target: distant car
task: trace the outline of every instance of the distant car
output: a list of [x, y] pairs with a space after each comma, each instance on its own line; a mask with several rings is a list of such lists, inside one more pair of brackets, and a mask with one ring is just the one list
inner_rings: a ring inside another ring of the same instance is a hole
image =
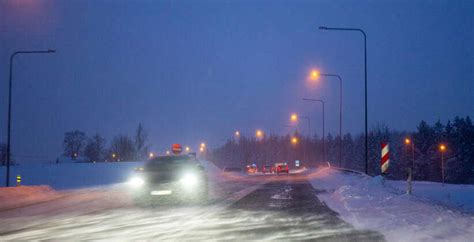
[[254, 164], [250, 165], [247, 165], [246, 169], [247, 173], [252, 174], [254, 174], [258, 172], [258, 170], [257, 166]]
[[268, 173], [274, 173], [275, 171], [275, 166], [269, 165], [264, 165], [261, 170], [263, 174]]
[[276, 166], [276, 173], [278, 174], [283, 173], [287, 173], [288, 175], [289, 171], [289, 168], [287, 163], [285, 162], [283, 163], [278, 163], [274, 166]]
[[242, 168], [238, 167], [225, 167], [224, 169], [223, 167], [223, 172], [231, 172], [242, 173]]
[[128, 184], [133, 190], [133, 194], [136, 202], [142, 204], [148, 204], [160, 200], [159, 198], [172, 197], [174, 201], [206, 201], [208, 196], [208, 179], [206, 170], [194, 157], [185, 155], [178, 155], [174, 156], [162, 156], [156, 157], [146, 162], [144, 166], [135, 170], [134, 176], [130, 178]]

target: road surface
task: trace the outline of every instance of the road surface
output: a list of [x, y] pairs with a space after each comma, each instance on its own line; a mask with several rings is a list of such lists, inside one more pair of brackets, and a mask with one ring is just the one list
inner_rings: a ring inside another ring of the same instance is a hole
[[38, 240], [48, 239], [55, 240], [124, 239], [129, 240], [148, 239], [171, 240], [305, 240], [332, 241], [384, 241], [384, 237], [379, 233], [374, 231], [358, 230], [338, 217], [337, 213], [331, 210], [317, 198], [316, 194], [323, 191], [314, 189], [308, 182], [304, 174], [275, 175], [240, 177], [231, 177], [212, 185], [211, 200], [207, 205], [166, 205], [147, 208], [135, 207], [122, 185], [97, 189], [66, 192], [63, 196], [50, 201], [19, 208], [0, 211], [0, 240]]

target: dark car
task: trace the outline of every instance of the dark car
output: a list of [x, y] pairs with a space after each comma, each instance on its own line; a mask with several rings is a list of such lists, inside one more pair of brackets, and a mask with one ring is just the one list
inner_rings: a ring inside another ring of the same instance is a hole
[[168, 197], [172, 201], [206, 201], [208, 196], [208, 180], [207, 173], [203, 166], [193, 157], [184, 155], [179, 156], [162, 156], [154, 158], [145, 163], [144, 167], [137, 169], [135, 175], [130, 179], [129, 184], [132, 187], [135, 201], [141, 203], [151, 203]]
[[264, 165], [261, 170], [263, 174], [268, 173], [274, 173], [275, 171], [275, 167], [271, 165]]

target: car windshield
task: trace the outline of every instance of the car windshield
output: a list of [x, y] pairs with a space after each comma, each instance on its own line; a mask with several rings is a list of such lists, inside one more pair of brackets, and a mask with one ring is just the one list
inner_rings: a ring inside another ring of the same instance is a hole
[[144, 170], [147, 171], [170, 170], [177, 169], [181, 167], [186, 167], [197, 166], [198, 163], [188, 156], [163, 156], [161, 157], [157, 157], [152, 159], [145, 163]]
[[474, 45], [474, 0], [15, 0], [0, 0], [0, 241], [256, 241], [417, 242], [474, 241]]

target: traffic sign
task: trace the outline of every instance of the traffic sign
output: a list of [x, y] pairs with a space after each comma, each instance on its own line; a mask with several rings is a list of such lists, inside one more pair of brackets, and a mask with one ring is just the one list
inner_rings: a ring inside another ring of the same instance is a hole
[[182, 148], [180, 144], [173, 144], [172, 146], [172, 150], [173, 154], [180, 154], [182, 152]]

